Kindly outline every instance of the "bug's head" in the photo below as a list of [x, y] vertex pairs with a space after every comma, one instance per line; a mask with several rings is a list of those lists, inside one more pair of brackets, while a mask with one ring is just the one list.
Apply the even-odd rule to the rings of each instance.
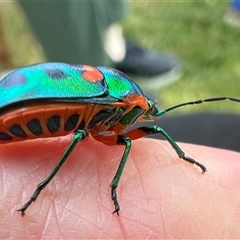
[[157, 108], [155, 103], [151, 100], [146, 97], [149, 108], [145, 113], [143, 116], [143, 121], [151, 121], [155, 120], [160, 116], [164, 113], [163, 112], [158, 110], [158, 108]]

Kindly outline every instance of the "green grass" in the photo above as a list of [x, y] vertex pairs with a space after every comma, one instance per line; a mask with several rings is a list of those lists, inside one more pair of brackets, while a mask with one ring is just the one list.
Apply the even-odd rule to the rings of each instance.
[[[183, 2], [177, 1], [135, 1], [131, 3], [131, 14], [123, 23], [125, 35], [130, 39], [138, 42], [147, 48], [175, 54], [181, 59], [183, 66], [183, 76], [177, 83], [159, 92], [160, 97], [163, 101], [164, 108], [185, 101], [221, 95], [240, 97], [240, 49], [239, 45], [240, 33], [240, 29], [234, 28], [227, 25], [223, 22], [223, 16], [226, 11], [228, 4], [227, 2], [199, 1], [187, 1]], [[46, 60], [40, 46], [30, 31], [27, 21], [17, 2], [0, 2], [0, 13], [4, 22], [15, 65], [20, 66], [42, 61]], [[219, 102], [214, 104], [203, 104], [200, 106], [183, 108], [182, 111], [195, 111], [206, 110], [229, 111], [240, 112], [240, 105], [235, 103]]]
[[[184, 72], [183, 76], [180, 81], [168, 88], [160, 92], [161, 97], [164, 101], [164, 106], [169, 106], [181, 102], [196, 99], [200, 99], [212, 96], [226, 95], [240, 97], [240, 49], [238, 39], [240, 39], [240, 29], [231, 28], [223, 22], [223, 16], [227, 9], [228, 3], [218, 2], [195, 1], [181, 2], [162, 2], [139, 2], [133, 4], [133, 10], [134, 14], [130, 17], [128, 22], [124, 21], [125, 33], [134, 40], [141, 39], [141, 43], [147, 47], [176, 54], [182, 61]], [[240, 106], [235, 103], [218, 103], [214, 104], [206, 104], [196, 107], [187, 107], [181, 111], [210, 110], [234, 111], [239, 112]], [[136, 31], [131, 30], [136, 28]]]

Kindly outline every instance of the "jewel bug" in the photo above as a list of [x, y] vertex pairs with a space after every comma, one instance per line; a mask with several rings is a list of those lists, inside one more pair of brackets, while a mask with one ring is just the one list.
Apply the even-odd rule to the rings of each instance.
[[35, 201], [42, 190], [52, 179], [69, 156], [78, 143], [90, 135], [96, 140], [108, 145], [124, 145], [125, 149], [118, 168], [114, 177], [111, 183], [111, 196], [115, 208], [113, 212], [119, 214], [120, 206], [117, 199], [117, 187], [129, 154], [131, 146], [131, 141], [146, 136], [159, 133], [169, 142], [180, 158], [201, 168], [203, 174], [207, 168], [202, 164], [189, 157], [185, 156], [184, 152], [177, 144], [161, 127], [157, 126], [139, 127], [129, 131], [128, 128], [138, 122], [153, 121], [162, 115], [177, 108], [187, 105], [199, 104], [203, 102], [208, 102], [226, 100], [240, 102], [240, 99], [229, 97], [218, 97], [182, 103], [169, 108], [165, 110], [158, 110], [155, 105], [142, 91], [138, 85], [124, 74], [114, 69], [106, 67], [93, 67], [85, 65], [72, 65], [64, 63], [42, 63], [18, 69], [5, 77], [0, 83], [0, 144], [31, 139], [63, 136], [68, 134], [73, 133], [74, 137], [53, 170], [47, 178], [39, 184], [29, 200], [18, 210], [24, 215], [26, 209]]

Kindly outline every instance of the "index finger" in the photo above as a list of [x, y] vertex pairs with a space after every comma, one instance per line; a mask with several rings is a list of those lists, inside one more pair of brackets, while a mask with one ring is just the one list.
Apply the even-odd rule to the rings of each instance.
[[28, 200], [38, 184], [48, 175], [69, 143], [71, 136], [61, 138], [36, 140], [0, 146], [2, 172], [1, 185], [1, 220], [1, 235], [21, 237], [53, 237], [72, 238], [76, 237], [89, 238], [145, 238], [149, 236], [153, 238], [202, 238], [219, 237], [233, 238], [240, 236], [239, 223], [240, 194], [238, 190], [240, 171], [239, 153], [228, 151], [186, 144], [179, 144], [187, 155], [206, 165], [208, 172], [203, 175], [197, 167], [181, 160], [167, 142], [148, 139], [141, 139], [133, 142], [132, 150], [118, 188], [118, 198], [121, 205], [120, 217], [111, 214], [113, 207], [111, 199], [109, 186], [117, 168], [124, 148], [120, 146], [109, 147], [90, 139], [79, 144], [68, 160], [56, 176], [42, 192], [37, 200], [29, 207], [23, 219], [15, 210]]

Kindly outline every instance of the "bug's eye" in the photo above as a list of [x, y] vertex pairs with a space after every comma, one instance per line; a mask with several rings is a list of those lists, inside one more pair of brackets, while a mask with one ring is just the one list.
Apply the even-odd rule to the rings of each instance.
[[149, 106], [149, 110], [153, 108], [153, 104], [154, 105], [152, 101], [149, 100], [147, 101]]
[[152, 105], [151, 114], [153, 116], [158, 116], [158, 113], [159, 111], [154, 104]]
[[145, 113], [145, 119], [152, 119], [152, 117], [156, 117], [158, 112], [158, 110], [155, 105], [151, 100], [147, 100], [148, 106], [149, 106], [149, 110]]

